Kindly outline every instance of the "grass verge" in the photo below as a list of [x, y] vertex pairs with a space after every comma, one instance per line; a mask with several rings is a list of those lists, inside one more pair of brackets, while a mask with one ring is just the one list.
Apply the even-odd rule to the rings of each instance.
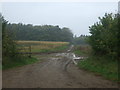
[[2, 69], [4, 70], [7, 69], [21, 66], [29, 64], [32, 64], [38, 61], [36, 58], [32, 57], [31, 58], [27, 57], [18, 57], [20, 58], [16, 57], [18, 58], [12, 58], [12, 61], [10, 58], [6, 58], [4, 63], [6, 63], [2, 65]]
[[96, 56], [92, 54], [92, 49], [88, 48], [90, 47], [81, 46], [77, 46], [76, 48], [75, 46], [74, 53], [79, 56], [83, 56], [87, 57], [85, 56], [89, 57], [83, 61], [79, 61], [78, 66], [78, 67], [88, 71], [94, 72], [96, 76], [97, 75], [100, 75], [107, 79], [114, 81], [120, 82], [120, 80], [118, 80], [118, 64], [117, 60], [113, 60], [111, 57], [107, 56]]
[[87, 56], [88, 57], [91, 52], [91, 47], [87, 45], [83, 46], [84, 45], [80, 46], [82, 45], [78, 45], [74, 47], [74, 53], [79, 56]]
[[74, 53], [79, 56], [87, 56], [86, 52], [79, 50], [75, 50]]
[[106, 78], [107, 79], [114, 81], [118, 81], [118, 68], [117, 61], [111, 60], [109, 59], [111, 58], [103, 57], [99, 57], [94, 56], [90, 57], [83, 61], [81, 61], [78, 63], [78, 67], [82, 68], [86, 70], [94, 72], [96, 75], [100, 75]]

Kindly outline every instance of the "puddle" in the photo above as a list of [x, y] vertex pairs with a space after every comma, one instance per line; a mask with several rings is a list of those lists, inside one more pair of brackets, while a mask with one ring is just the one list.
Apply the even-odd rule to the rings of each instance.
[[57, 54], [56, 55], [56, 56], [60, 56], [65, 57], [73, 61], [73, 62], [76, 66], [77, 64], [80, 60], [83, 61], [84, 61], [85, 58], [88, 58], [86, 57], [78, 57], [73, 53], [59, 53]]

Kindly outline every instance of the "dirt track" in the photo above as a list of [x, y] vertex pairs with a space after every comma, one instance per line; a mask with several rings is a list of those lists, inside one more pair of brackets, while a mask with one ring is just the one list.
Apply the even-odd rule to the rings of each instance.
[[59, 52], [59, 55], [54, 53], [55, 54], [41, 55], [36, 55], [36, 56], [40, 61], [34, 64], [24, 66], [16, 68], [3, 71], [3, 88], [113, 88], [118, 87], [117, 84], [110, 81], [106, 80], [100, 76], [95, 76], [94, 74], [80, 69], [71, 62], [69, 63], [67, 67], [66, 66], [66, 65], [69, 61], [69, 59], [65, 57], [63, 57]]

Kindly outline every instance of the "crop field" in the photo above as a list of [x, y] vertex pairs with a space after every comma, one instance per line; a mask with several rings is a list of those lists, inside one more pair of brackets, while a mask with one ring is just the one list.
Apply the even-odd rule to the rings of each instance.
[[68, 47], [69, 43], [67, 42], [58, 42], [44, 41], [16, 41], [17, 45], [18, 43], [18, 48], [20, 52], [52, 52], [62, 50]]

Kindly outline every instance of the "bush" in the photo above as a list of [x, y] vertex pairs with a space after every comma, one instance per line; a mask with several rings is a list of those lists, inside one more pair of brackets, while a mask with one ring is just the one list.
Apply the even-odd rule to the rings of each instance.
[[2, 23], [2, 55], [3, 59], [2, 57], [3, 61], [2, 59], [3, 66], [5, 63], [10, 64], [6, 62], [10, 60], [11, 60], [11, 63], [13, 59], [10, 58], [18, 57], [17, 56], [16, 51], [17, 53], [16, 43], [12, 40], [12, 36], [8, 31], [6, 28], [7, 23], [6, 19], [5, 21], [1, 14], [0, 13], [0, 23]]
[[91, 36], [89, 38], [89, 42], [93, 49], [95, 54], [98, 55], [106, 55], [113, 56], [111, 57], [116, 59], [118, 56], [116, 55], [118, 55], [117, 51], [118, 47], [118, 30], [119, 32], [118, 25], [118, 16], [116, 13], [115, 15], [111, 14], [105, 14], [105, 16], [101, 18], [99, 16], [99, 19], [100, 21], [91, 26], [90, 29]]

